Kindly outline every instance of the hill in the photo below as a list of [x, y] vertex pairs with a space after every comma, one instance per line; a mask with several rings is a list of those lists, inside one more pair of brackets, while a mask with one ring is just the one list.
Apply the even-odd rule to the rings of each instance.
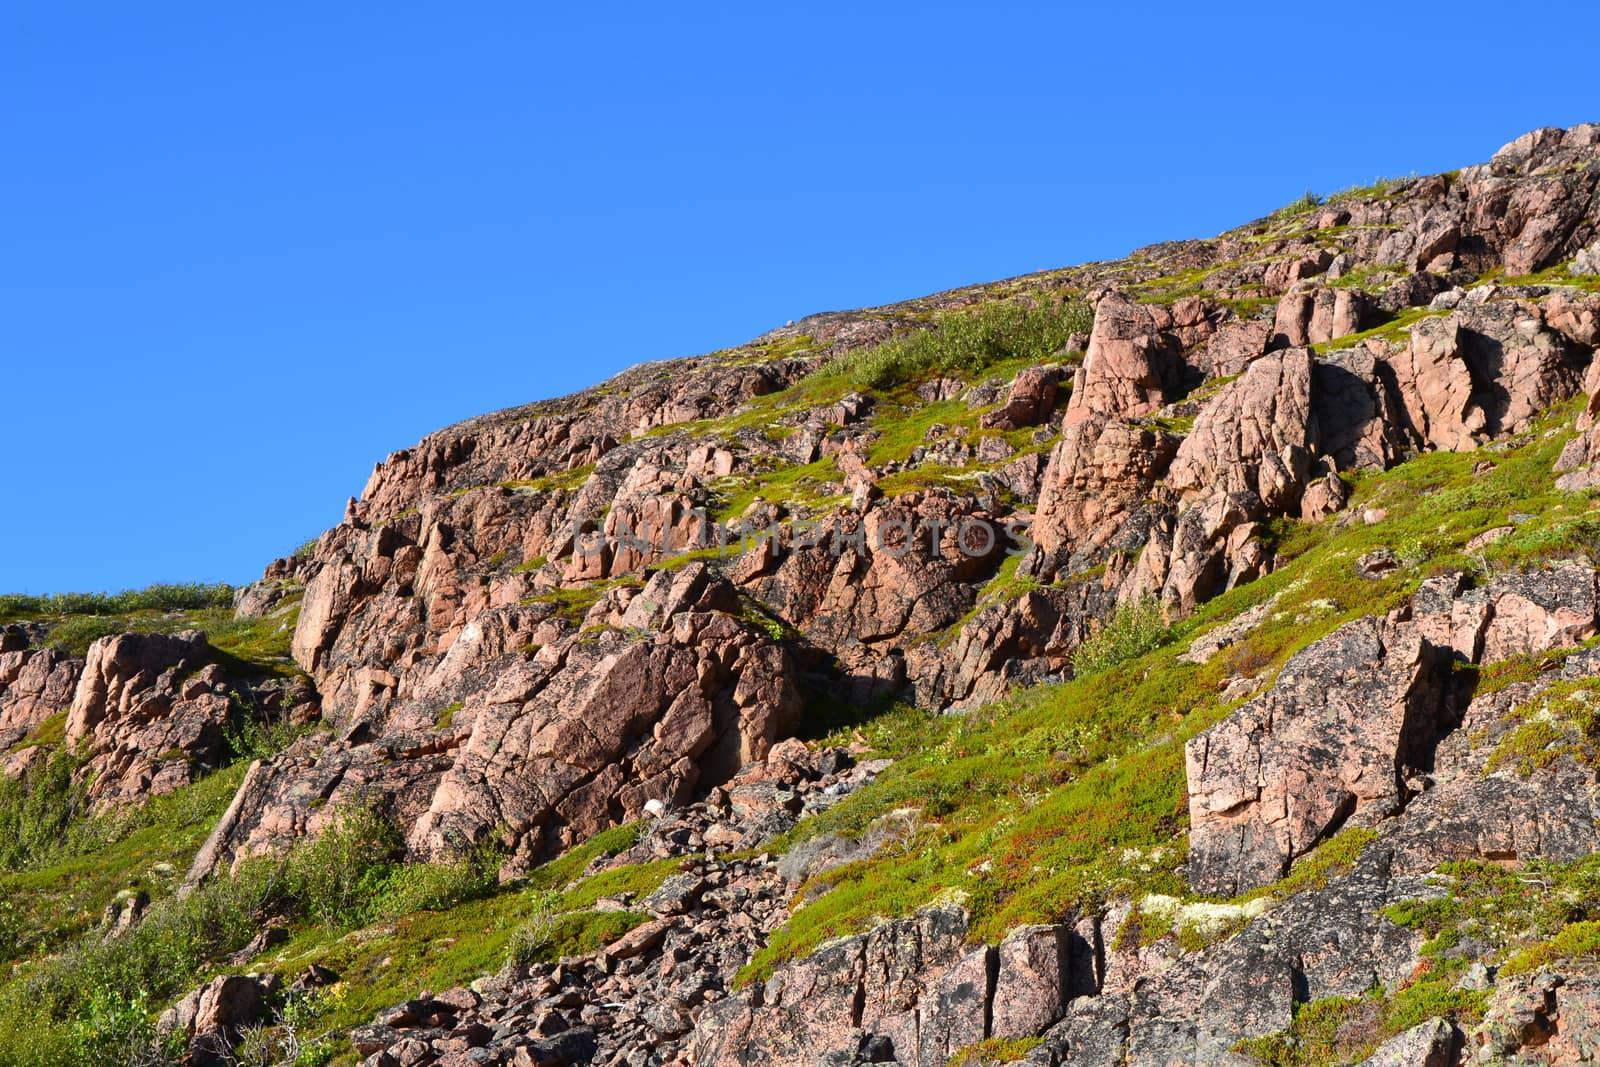
[[1589, 1063], [1600, 1057], [1600, 514], [1600, 125], [1530, 132], [1476, 167], [1305, 199], [1225, 234], [873, 309], [813, 316], [726, 352], [638, 366], [586, 392], [469, 419], [384, 459], [342, 521], [243, 590], [169, 586], [115, 597], [0, 598], [0, 850], [9, 862], [0, 917], [0, 1063], [695, 1064], [1326, 1064]]

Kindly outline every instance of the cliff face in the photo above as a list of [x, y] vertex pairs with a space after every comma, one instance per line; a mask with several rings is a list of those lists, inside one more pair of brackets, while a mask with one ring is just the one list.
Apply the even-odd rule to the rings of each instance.
[[[354, 805], [381, 809], [418, 862], [492, 844], [510, 880], [622, 823], [646, 823], [640, 843], [591, 870], [671, 861], [673, 877], [633, 904], [650, 919], [598, 954], [564, 962], [525, 960], [490, 981], [395, 1008], [351, 1036], [369, 1064], [943, 1064], [966, 1057], [1062, 1064], [1591, 1062], [1600, 1058], [1586, 865], [1600, 847], [1595, 718], [1600, 620], [1589, 490], [1599, 483], [1600, 125], [1524, 135], [1482, 165], [1301, 203], [1228, 234], [888, 307], [811, 318], [725, 353], [637, 367], [592, 390], [449, 427], [380, 463], [340, 524], [240, 596], [243, 618], [299, 607], [291, 654], [310, 687], [260, 686], [276, 708], [320, 708], [321, 725], [255, 765], [188, 875], [191, 885], [324, 832]], [[70, 702], [66, 741], [87, 745], [97, 801], [111, 807], [177, 788], [222, 757], [222, 731], [255, 713], [194, 634], [104, 637], [80, 665], [18, 626], [0, 638], [0, 723], [14, 744]], [[893, 699], [937, 714], [907, 729], [871, 714]], [[1523, 872], [1520, 894], [1491, 872]]]

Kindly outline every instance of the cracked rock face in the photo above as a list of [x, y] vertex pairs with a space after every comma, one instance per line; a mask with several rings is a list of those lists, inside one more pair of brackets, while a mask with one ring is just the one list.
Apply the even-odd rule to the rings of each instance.
[[1119, 419], [1150, 414], [1162, 407], [1177, 390], [1185, 369], [1176, 345], [1162, 334], [1174, 327], [1173, 316], [1163, 308], [1137, 304], [1118, 293], [1110, 293], [1099, 302], [1082, 367], [1078, 371], [1064, 420], [1069, 427], [1095, 413]]
[[616, 823], [638, 817], [649, 799], [682, 805], [700, 788], [720, 784], [745, 765], [764, 758], [771, 745], [794, 729], [801, 705], [783, 649], [721, 614], [688, 612], [674, 617], [671, 632], [652, 644], [601, 641], [597, 650], [574, 649], [554, 672], [534, 667], [505, 676], [471, 713], [471, 730], [438, 785], [428, 809], [410, 833], [412, 848], [422, 854], [447, 853], [453, 840], [477, 840], [497, 830], [508, 835], [515, 854], [532, 858], [549, 854], [553, 832], [564, 847]]
[[1290, 863], [1351, 817], [1367, 820], [1395, 813], [1404, 802], [1404, 776], [1423, 760], [1439, 725], [1439, 696], [1432, 681], [1437, 659], [1416, 632], [1371, 620], [1359, 619], [1289, 660], [1273, 688], [1185, 746], [1192, 822], [1189, 881], [1199, 891], [1225, 897], [1274, 882], [1286, 872]]
[[81, 662], [49, 646], [38, 647], [38, 636], [22, 626], [0, 627], [0, 742], [8, 750], [45, 720], [67, 708], [72, 702], [82, 667]]
[[[1595, 573], [1587, 566], [1567, 564], [1546, 570], [1499, 576], [1486, 589], [1460, 591], [1460, 578], [1433, 579], [1416, 599], [1410, 619], [1353, 621], [1288, 661], [1273, 688], [1185, 746], [1191, 820], [1190, 883], [1199, 891], [1226, 897], [1271, 883], [1286, 873], [1289, 864], [1347, 821], [1366, 826], [1399, 810], [1413, 794], [1407, 780], [1432, 771], [1437, 740], [1458, 722], [1446, 674], [1450, 658], [1485, 664], [1517, 655], [1576, 645], [1596, 632]], [[1532, 829], [1539, 822], [1530, 812], [1513, 821]], [[1524, 846], [1510, 855], [1541, 854], [1541, 848]], [[1503, 809], [1512, 797], [1478, 811]]]

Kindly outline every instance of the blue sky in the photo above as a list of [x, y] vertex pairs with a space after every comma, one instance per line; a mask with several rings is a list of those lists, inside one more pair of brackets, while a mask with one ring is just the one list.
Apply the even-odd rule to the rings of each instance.
[[1441, 19], [1377, 4], [1314, 5], [808, 4], [550, 5], [331, 5], [11, 4], [0, 40], [0, 592], [111, 589], [175, 580], [251, 581], [267, 562], [337, 521], [377, 459], [456, 419], [577, 389], [635, 362], [713, 350], [814, 311], [867, 305], [1128, 251], [1153, 240], [1214, 234], [1302, 194], [1478, 162], [1525, 129], [1600, 119], [1600, 94], [1587, 63], [1542, 48], [1481, 51], [1502, 11], [1468, 2]]

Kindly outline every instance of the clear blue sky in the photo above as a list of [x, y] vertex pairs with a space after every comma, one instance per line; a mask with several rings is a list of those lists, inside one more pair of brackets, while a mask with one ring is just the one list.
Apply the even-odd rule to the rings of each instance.
[[814, 311], [872, 304], [1127, 251], [1158, 239], [1212, 235], [1303, 193], [1474, 163], [1526, 128], [1600, 119], [1600, 92], [1584, 57], [1552, 47], [1482, 50], [1505, 11], [1470, 2], [1407, 17], [1388, 5], [755, 4], [555, 5], [529, 3], [192, 5], [10, 4], [0, 29], [0, 221], [0, 592], [111, 589], [169, 580], [251, 581], [268, 561], [337, 521], [376, 460], [459, 418], [580, 388], [637, 361], [715, 350]]

